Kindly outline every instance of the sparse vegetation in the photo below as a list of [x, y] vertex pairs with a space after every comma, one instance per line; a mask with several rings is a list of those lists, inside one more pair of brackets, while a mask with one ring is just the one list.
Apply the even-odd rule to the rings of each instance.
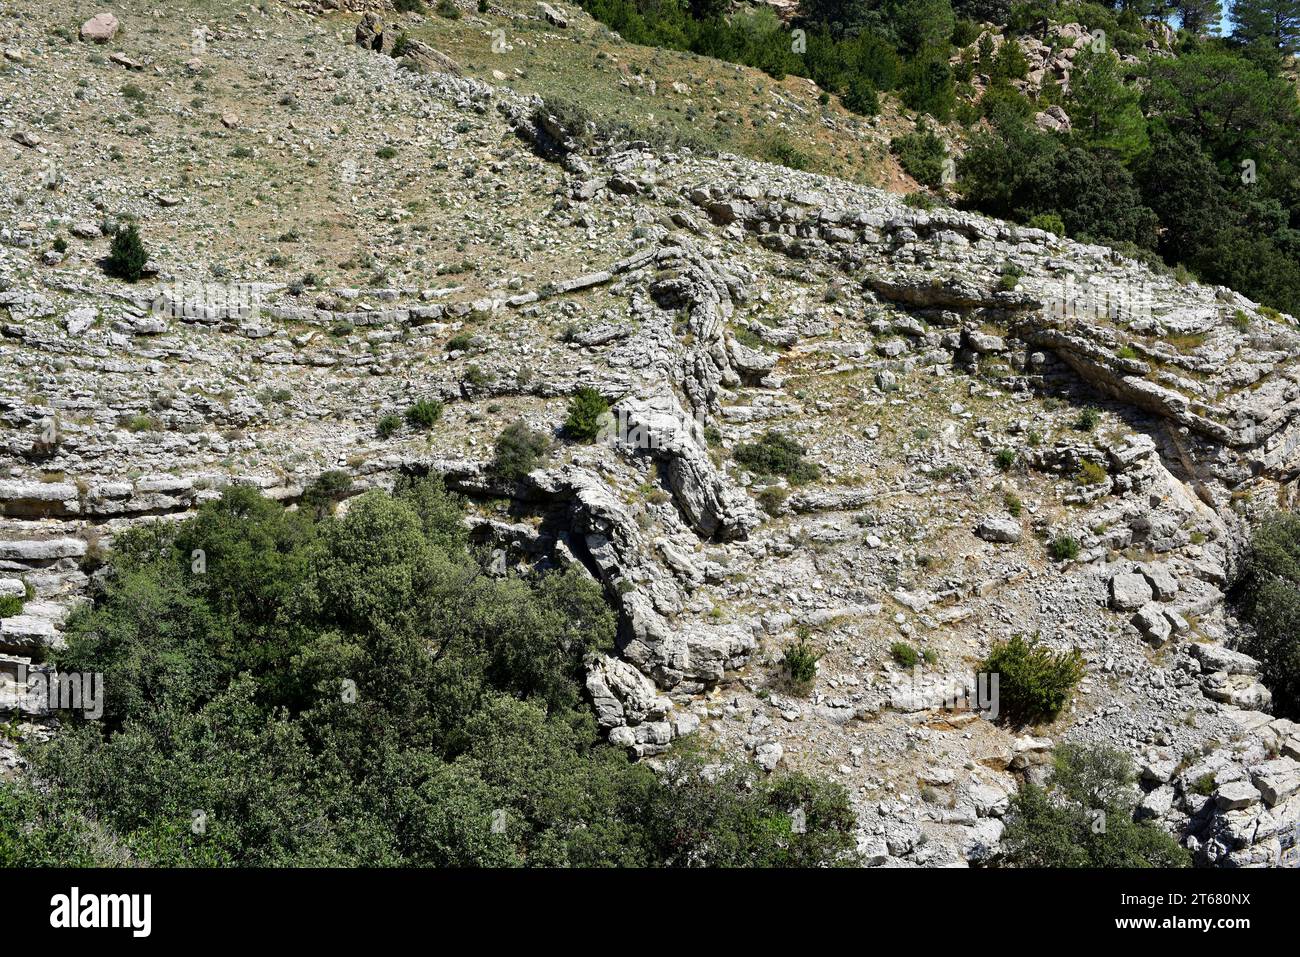
[[821, 473], [816, 464], [804, 460], [805, 449], [781, 431], [769, 430], [762, 435], [758, 442], [738, 445], [733, 452], [734, 459], [757, 476], [783, 476], [792, 484], [797, 485], [817, 480]]
[[822, 655], [813, 645], [810, 632], [805, 626], [798, 630], [795, 643], [787, 647], [783, 654], [782, 662], [792, 686], [799, 691], [806, 691], [815, 679], [817, 671], [817, 665]]

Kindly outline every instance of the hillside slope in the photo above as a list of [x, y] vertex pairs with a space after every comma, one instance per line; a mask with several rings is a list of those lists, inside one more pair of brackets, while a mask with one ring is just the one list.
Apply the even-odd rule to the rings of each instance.
[[[75, 39], [83, 10], [23, 0], [0, 23], [6, 57], [0, 262], [0, 580], [35, 592], [20, 615], [0, 620], [0, 654], [8, 675], [58, 646], [61, 622], [116, 533], [147, 518], [182, 516], [232, 482], [292, 503], [320, 472], [345, 469], [361, 489], [432, 471], [475, 501], [474, 537], [499, 553], [497, 567], [578, 563], [599, 581], [620, 617], [620, 658], [594, 662], [587, 685], [609, 739], [653, 761], [676, 736], [695, 735], [727, 752], [836, 778], [852, 792], [863, 850], [873, 863], [934, 865], [985, 861], [996, 849], [1008, 800], [1023, 779], [1040, 780], [1055, 742], [1096, 740], [1125, 747], [1142, 767], [1146, 807], [1209, 863], [1279, 864], [1300, 816], [1300, 725], [1274, 717], [1252, 661], [1230, 649], [1239, 628], [1223, 598], [1250, 519], [1291, 500], [1300, 453], [1296, 323], [1227, 289], [1175, 281], [1107, 249], [949, 209], [920, 210], [879, 189], [731, 155], [606, 139], [528, 96], [546, 90], [547, 54], [513, 72], [487, 56], [473, 14], [428, 28], [447, 57], [504, 73], [497, 83], [418, 69], [419, 48], [399, 59], [355, 44], [357, 13], [316, 17], [275, 4], [121, 2], [113, 8], [126, 29], [105, 46]], [[946, 689], [968, 689], [993, 642], [1019, 634], [1084, 653], [1088, 674], [1056, 723], [1019, 730], [939, 703]], [[593, 386], [614, 406], [603, 442], [561, 442], [542, 467], [512, 484], [487, 469], [495, 437], [513, 420], [558, 437], [569, 395]], [[733, 454], [772, 429], [796, 441], [821, 474], [802, 485], [752, 473]], [[137, 222], [153, 265], [138, 284], [106, 278], [107, 220]], [[788, 688], [779, 660], [803, 628], [825, 653], [807, 697]], [[377, 423], [425, 398], [446, 404], [437, 427], [379, 435]], [[1242, 804], [1201, 793], [1206, 774], [1223, 786], [1263, 773], [1283, 783]], [[520, 5], [518, 44], [541, 50], [564, 32]], [[928, 654], [916, 672], [897, 665], [890, 648], [901, 640]]]

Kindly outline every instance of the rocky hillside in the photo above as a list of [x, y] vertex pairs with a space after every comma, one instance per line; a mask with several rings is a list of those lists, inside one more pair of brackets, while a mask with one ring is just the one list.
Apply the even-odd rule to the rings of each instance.
[[[533, 563], [578, 564], [600, 581], [621, 622], [620, 656], [592, 663], [587, 687], [608, 738], [652, 762], [677, 736], [694, 735], [728, 752], [841, 780], [853, 796], [867, 858], [875, 864], [956, 865], [995, 855], [1009, 798], [1024, 779], [1040, 780], [1056, 743], [1099, 741], [1127, 748], [1143, 772], [1143, 814], [1160, 819], [1208, 864], [1274, 865], [1291, 860], [1300, 814], [1300, 725], [1273, 716], [1224, 595], [1252, 519], [1291, 501], [1300, 453], [1296, 323], [1227, 289], [1180, 283], [1103, 248], [945, 208], [919, 209], [884, 191], [734, 156], [611, 137], [521, 91], [508, 73], [492, 84], [463, 75], [464, 50], [409, 41], [392, 56], [393, 15], [212, 2], [114, 4], [115, 30], [81, 27], [95, 10], [22, 0], [0, 9], [4, 162], [0, 164], [0, 593], [29, 596], [20, 614], [0, 620], [0, 703], [23, 718], [8, 735], [48, 734], [51, 719], [4, 678], [46, 657], [116, 534], [136, 522], [181, 517], [234, 482], [291, 503], [322, 471], [346, 470], [358, 490], [435, 472], [475, 502], [474, 537], [494, 552], [494, 573]], [[1084, 653], [1088, 673], [1056, 723], [1018, 730], [942, 704], [943, 690], [968, 689], [992, 643], [1019, 634]], [[515, 484], [486, 469], [497, 434], [513, 420], [558, 436], [568, 398], [582, 385], [599, 390], [614, 413], [597, 443], [559, 442], [545, 464]], [[732, 454], [772, 431], [796, 441], [819, 474], [797, 485], [749, 472]], [[110, 230], [136, 222], [151, 259], [140, 283], [105, 276]], [[792, 692], [779, 661], [801, 633], [824, 651], [810, 694]], [[423, 398], [445, 404], [432, 430], [377, 427]], [[563, 12], [519, 2], [510, 14], [562, 36]], [[905, 669], [890, 653], [898, 641], [924, 652], [924, 663]]]

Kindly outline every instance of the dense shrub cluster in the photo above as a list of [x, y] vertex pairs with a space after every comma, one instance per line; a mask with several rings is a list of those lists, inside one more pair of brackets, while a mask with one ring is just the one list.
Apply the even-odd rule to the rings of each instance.
[[[0, 784], [0, 865], [131, 863], [153, 865], [770, 865], [828, 863], [851, 851], [854, 821], [843, 789], [795, 775], [757, 779], [745, 768], [701, 775], [703, 758], [680, 753], [664, 779], [601, 741], [582, 691], [584, 658], [614, 642], [615, 618], [592, 579], [577, 570], [503, 579], [484, 574], [467, 542], [461, 503], [432, 480], [357, 496], [344, 517], [287, 510], [248, 488], [232, 487], [183, 524], [158, 523], [135, 528], [118, 539], [107, 579], [93, 602], [72, 616], [60, 667], [104, 673], [107, 698], [103, 722], [68, 721], [53, 741], [30, 749], [37, 786], [20, 781]], [[791, 815], [801, 808], [807, 831], [795, 834]], [[195, 548], [207, 555], [202, 574], [191, 563]], [[195, 808], [205, 814], [206, 828], [191, 827]]]
[[1046, 788], [1027, 782], [1011, 801], [1002, 847], [1006, 865], [1026, 867], [1113, 867], [1118, 868], [1189, 867], [1190, 855], [1166, 832], [1152, 822], [1135, 823], [1133, 817], [1139, 794], [1131, 761], [1126, 754], [1113, 748], [1062, 744], [1055, 753], [1055, 765]]
[[1300, 516], [1281, 514], [1267, 520], [1256, 529], [1242, 564], [1242, 571], [1237, 590], [1245, 616], [1255, 631], [1245, 642], [1242, 650], [1261, 661], [1261, 678], [1273, 693], [1278, 714], [1300, 719]]

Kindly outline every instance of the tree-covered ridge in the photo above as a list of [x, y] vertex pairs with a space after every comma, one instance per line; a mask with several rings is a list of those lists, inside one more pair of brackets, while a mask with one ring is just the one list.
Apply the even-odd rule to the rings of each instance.
[[[1217, 37], [1221, 8], [1216, 0], [1113, 2], [958, 0], [805, 0], [794, 23], [784, 26], [768, 11], [731, 13], [724, 0], [584, 0], [587, 11], [633, 42], [687, 50], [760, 68], [777, 77], [792, 74], [809, 77], [855, 112], [875, 114], [882, 91], [895, 94], [905, 107], [949, 124], [948, 139], [967, 141], [947, 185], [952, 199], [980, 212], [1061, 231], [1074, 238], [1111, 244], [1156, 266], [1181, 267], [1190, 276], [1232, 287], [1272, 307], [1300, 313], [1300, 115], [1294, 82], [1294, 57], [1300, 46], [1300, 0], [1239, 0], [1230, 7], [1231, 35]], [[1055, 25], [1080, 23], [1091, 35], [1075, 60], [1066, 91], [1050, 73], [1030, 84], [1019, 36], [1059, 45]], [[948, 151], [936, 137], [927, 156], [916, 156], [915, 143], [895, 143], [906, 171], [925, 185], [939, 188]], [[1052, 105], [1064, 109], [1071, 128], [1048, 130], [1034, 120]], [[1167, 22], [1179, 25], [1170, 49], [1154, 38]], [[995, 23], [999, 40], [982, 28], [982, 23]]]
[[466, 541], [462, 503], [430, 479], [387, 493], [372, 491], [353, 500], [342, 518], [321, 509], [288, 510], [247, 488], [232, 488], [178, 527], [156, 522], [122, 535], [95, 601], [71, 619], [61, 669], [104, 673], [108, 699], [104, 721], [69, 722], [51, 742], [31, 750], [32, 782], [0, 785], [0, 864], [483, 866], [817, 865], [851, 858], [854, 822], [844, 789], [794, 774], [758, 779], [754, 769], [705, 764], [703, 757], [677, 751], [663, 777], [601, 741], [582, 687], [586, 656], [612, 646], [616, 622], [598, 587], [581, 569], [499, 578], [487, 574]]

